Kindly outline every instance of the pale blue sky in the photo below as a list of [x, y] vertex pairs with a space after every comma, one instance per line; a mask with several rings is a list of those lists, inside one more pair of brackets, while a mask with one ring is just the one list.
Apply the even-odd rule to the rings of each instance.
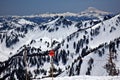
[[0, 0], [0, 16], [13, 15], [27, 15], [36, 14], [50, 12], [50, 13], [55, 12], [55, 13], [58, 12], [56, 13], [61, 12], [79, 12], [84, 10], [88, 8], [89, 7], [94, 7], [98, 9], [111, 12], [116, 13], [120, 12], [120, 0]]

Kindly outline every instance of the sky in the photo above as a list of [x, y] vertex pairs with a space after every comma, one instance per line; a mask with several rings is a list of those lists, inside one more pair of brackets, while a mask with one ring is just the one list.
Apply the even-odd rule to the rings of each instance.
[[110, 12], [115, 13], [119, 13], [120, 11], [120, 0], [0, 0], [0, 16], [15, 15], [31, 15], [35, 14], [48, 13], [48, 12], [51, 13], [57, 13], [68, 12], [72, 12], [77, 13], [83, 11], [89, 7], [94, 7], [101, 10]]

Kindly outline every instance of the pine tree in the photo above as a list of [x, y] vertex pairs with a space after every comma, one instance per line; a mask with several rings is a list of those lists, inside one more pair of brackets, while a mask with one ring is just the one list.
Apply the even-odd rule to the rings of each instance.
[[114, 42], [110, 42], [109, 47], [109, 58], [108, 62], [105, 66], [106, 69], [109, 75], [114, 76], [119, 74], [119, 70], [116, 69], [116, 66], [114, 62], [113, 61], [114, 57], [115, 59], [115, 51], [114, 53], [115, 49], [115, 43]]

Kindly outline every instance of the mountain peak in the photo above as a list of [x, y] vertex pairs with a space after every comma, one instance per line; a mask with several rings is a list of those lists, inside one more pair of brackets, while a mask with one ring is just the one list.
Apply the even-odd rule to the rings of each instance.
[[80, 13], [83, 14], [88, 14], [86, 13], [91, 14], [97, 14], [106, 15], [110, 14], [110, 12], [106, 12], [101, 10], [99, 10], [93, 7], [89, 7], [84, 11]]
[[88, 9], [86, 9], [90, 11], [94, 11], [99, 10], [93, 7], [88, 7]]

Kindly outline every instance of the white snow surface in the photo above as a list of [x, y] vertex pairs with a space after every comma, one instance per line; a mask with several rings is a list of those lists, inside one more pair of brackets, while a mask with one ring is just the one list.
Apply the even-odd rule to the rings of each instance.
[[[58, 77], [54, 78], [53, 79], [54, 80], [120, 80], [120, 76], [113, 76], [115, 77], [111, 76], [73, 76], [69, 77]], [[52, 79], [53, 78], [43, 78], [45, 79], [40, 79], [40, 80], [52, 80]], [[33, 80], [39, 80], [38, 78]]]

